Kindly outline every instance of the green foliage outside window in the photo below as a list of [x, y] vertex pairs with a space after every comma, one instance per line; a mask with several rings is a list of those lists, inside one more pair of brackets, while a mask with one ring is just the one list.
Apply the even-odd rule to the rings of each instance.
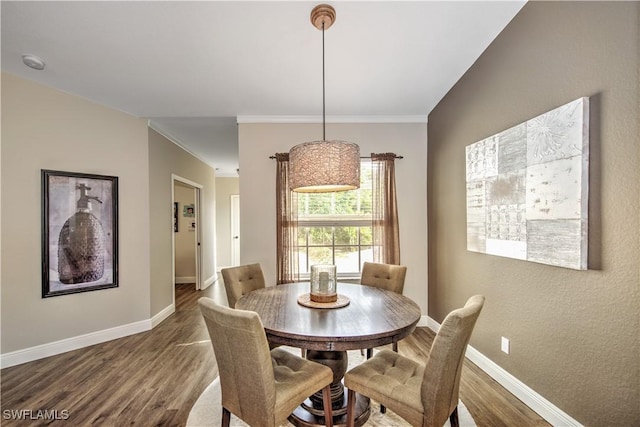
[[[371, 227], [372, 211], [371, 170], [370, 162], [363, 162], [361, 166], [361, 188], [356, 190], [334, 193], [314, 193], [298, 194], [298, 218], [300, 225], [298, 232], [298, 240], [301, 271], [308, 271], [308, 266], [319, 263], [338, 264], [347, 269], [346, 273], [358, 273], [362, 260], [370, 260], [370, 255], [372, 240], [372, 231]], [[345, 225], [339, 224], [346, 221]]]

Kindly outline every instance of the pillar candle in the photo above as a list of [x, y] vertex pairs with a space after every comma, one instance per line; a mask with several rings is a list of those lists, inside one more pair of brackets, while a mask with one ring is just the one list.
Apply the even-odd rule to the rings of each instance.
[[328, 292], [329, 288], [329, 273], [327, 272], [320, 272], [319, 275], [319, 290], [324, 293]]

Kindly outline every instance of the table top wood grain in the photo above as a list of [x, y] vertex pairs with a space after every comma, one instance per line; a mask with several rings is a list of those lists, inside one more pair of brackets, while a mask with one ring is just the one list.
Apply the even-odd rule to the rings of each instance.
[[293, 346], [310, 350], [343, 351], [357, 349], [370, 348], [398, 341], [412, 333], [422, 314], [417, 304], [407, 297], [390, 291], [357, 284], [338, 283], [337, 292], [348, 297], [351, 303], [345, 307], [329, 309], [310, 308], [298, 304], [297, 300], [299, 295], [309, 292], [309, 282], [299, 282], [290, 284], [271, 286], [253, 291], [237, 300], [236, 308], [258, 312], [264, 326], [269, 343]]

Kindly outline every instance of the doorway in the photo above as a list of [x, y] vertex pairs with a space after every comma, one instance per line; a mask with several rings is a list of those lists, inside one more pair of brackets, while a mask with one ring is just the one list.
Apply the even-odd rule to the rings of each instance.
[[175, 305], [175, 289], [178, 284], [193, 283], [196, 290], [202, 289], [202, 279], [201, 268], [202, 264], [201, 253], [201, 233], [203, 217], [201, 213], [201, 190], [203, 186], [180, 176], [172, 175], [172, 202], [174, 211], [173, 218], [174, 224], [172, 244], [174, 285], [173, 290], [173, 300]]

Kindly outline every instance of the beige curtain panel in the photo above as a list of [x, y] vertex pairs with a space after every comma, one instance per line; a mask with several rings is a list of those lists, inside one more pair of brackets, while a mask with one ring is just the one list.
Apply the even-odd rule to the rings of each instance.
[[373, 236], [373, 259], [375, 263], [395, 264], [400, 265], [400, 250], [398, 216], [395, 177], [395, 153], [371, 153], [372, 169], [372, 182]]
[[295, 282], [299, 281], [299, 270], [297, 253], [295, 249], [297, 238], [297, 196], [289, 187], [289, 153], [278, 153], [275, 155], [277, 163], [276, 184], [277, 246], [277, 284], [282, 284]]

